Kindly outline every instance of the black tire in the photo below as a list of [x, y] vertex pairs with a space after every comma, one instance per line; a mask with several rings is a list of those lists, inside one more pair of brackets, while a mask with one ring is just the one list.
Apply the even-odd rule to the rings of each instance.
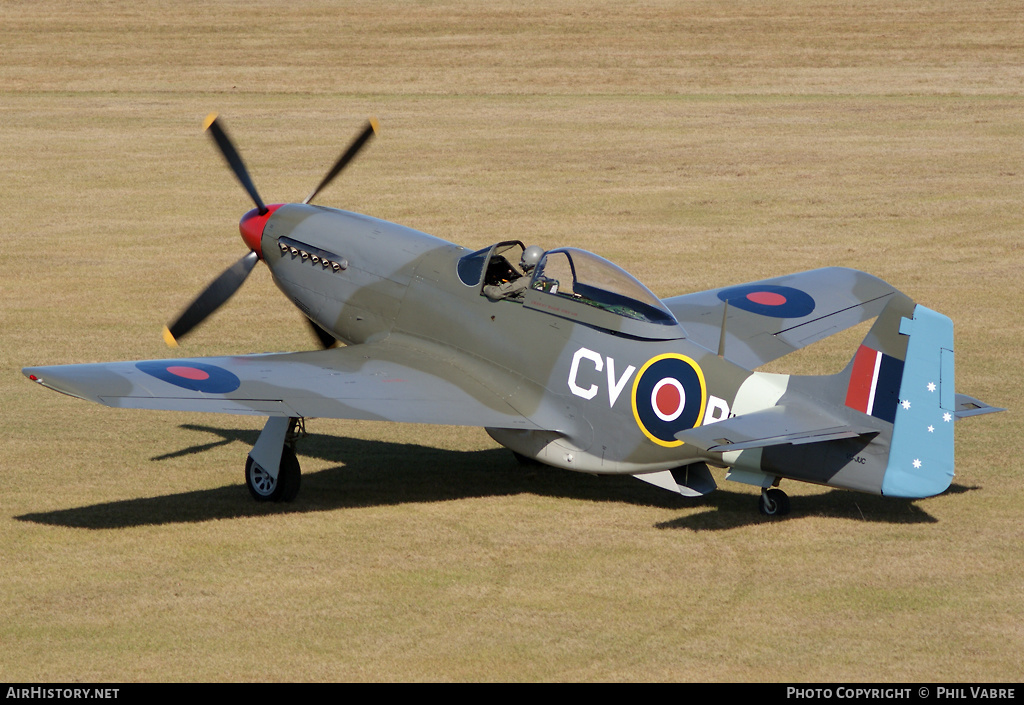
[[762, 515], [769, 516], [784, 516], [788, 514], [790, 510], [790, 501], [788, 495], [783, 491], [776, 488], [772, 488], [762, 493], [759, 502], [759, 510]]
[[276, 481], [265, 471], [253, 461], [251, 456], [247, 457], [245, 469], [245, 477], [247, 488], [254, 499], [259, 502], [291, 502], [297, 495], [301, 482], [301, 472], [299, 463], [293, 450], [289, 447], [285, 446], [282, 451], [279, 473]]

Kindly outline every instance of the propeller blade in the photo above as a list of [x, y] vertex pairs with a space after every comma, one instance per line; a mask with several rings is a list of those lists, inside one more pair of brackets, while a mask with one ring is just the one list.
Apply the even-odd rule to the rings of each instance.
[[336, 338], [317, 324], [311, 320], [307, 319], [313, 332], [320, 344], [322, 348], [327, 349], [334, 347], [338, 342]]
[[259, 260], [258, 254], [251, 251], [228, 268], [219, 276], [185, 309], [174, 323], [164, 329], [164, 340], [168, 345], [173, 347], [177, 345], [176, 339], [185, 335], [215, 311], [235, 293], [248, 276]]
[[359, 152], [370, 138], [378, 132], [378, 124], [376, 118], [371, 118], [364, 129], [351, 144], [320, 183], [306, 198], [302, 204], [307, 204], [327, 185], [332, 181]]
[[234, 174], [253, 201], [261, 215], [265, 214], [268, 209], [260, 197], [238, 152], [231, 140], [218, 122], [216, 113], [212, 113], [206, 118], [204, 129], [209, 132]]

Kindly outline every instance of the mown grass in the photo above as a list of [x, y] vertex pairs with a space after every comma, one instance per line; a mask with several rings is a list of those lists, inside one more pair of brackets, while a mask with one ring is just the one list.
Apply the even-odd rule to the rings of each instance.
[[[599, 3], [329, 3], [90, 3], [5, 2], [0, 73], [0, 189], [5, 231], [0, 259], [0, 403], [6, 423], [0, 451], [5, 487], [0, 532], [0, 679], [77, 681], [294, 680], [592, 680], [1003, 681], [1020, 679], [1022, 558], [1020, 423], [1022, 323], [1022, 30], [1016, 3], [927, 3]], [[198, 128], [211, 109], [224, 116], [267, 202], [299, 199], [309, 191], [368, 114], [381, 118], [382, 136], [320, 200], [393, 220], [475, 248], [503, 238], [584, 247], [617, 261], [663, 296], [822, 266], [845, 265], [871, 271], [957, 322], [958, 388], [1012, 411], [957, 426], [957, 477], [949, 493], [926, 501], [904, 502], [792, 484], [793, 516], [770, 523], [757, 516], [754, 490], [730, 483], [703, 500], [686, 501], [629, 478], [597, 478], [541, 468], [522, 469], [479, 430], [315, 420], [302, 447], [303, 491], [292, 506], [255, 506], [241, 482], [242, 463], [261, 426], [258, 419], [110, 410], [45, 392], [21, 377], [21, 366], [166, 356], [159, 327], [242, 251], [234, 222], [250, 205]], [[236, 298], [187, 341], [184, 355], [311, 348], [304, 326], [260, 267]], [[803, 374], [834, 371], [859, 341], [855, 330], [771, 366]]]

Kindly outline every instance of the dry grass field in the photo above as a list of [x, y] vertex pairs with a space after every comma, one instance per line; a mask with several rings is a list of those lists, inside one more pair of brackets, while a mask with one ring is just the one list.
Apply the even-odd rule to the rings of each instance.
[[[1024, 335], [1024, 12], [1018, 0], [972, 2], [851, 0], [548, 2], [116, 2], [0, 1], [0, 361], [0, 479], [0, 681], [1021, 681], [1024, 644], [1024, 464], [1020, 447]], [[480, 430], [318, 420], [300, 450], [304, 490], [291, 506], [260, 506], [249, 500], [241, 472], [260, 419], [113, 410], [44, 391], [21, 377], [25, 365], [165, 357], [159, 329], [215, 275], [245, 252], [235, 224], [251, 205], [200, 128], [214, 109], [226, 120], [267, 202], [301, 200], [369, 115], [378, 115], [383, 133], [317, 201], [390, 219], [475, 248], [513, 236], [542, 246], [581, 246], [616, 261], [664, 296], [833, 264], [869, 270], [956, 321], [958, 389], [1011, 411], [957, 425], [957, 476], [950, 491], [929, 500], [906, 502], [788, 483], [794, 513], [769, 522], [757, 515], [755, 489], [731, 483], [695, 502], [634, 481], [520, 467]], [[234, 299], [185, 342], [188, 356], [311, 348], [306, 328], [261, 266]], [[773, 364], [773, 371], [833, 372], [853, 354], [857, 330]]]

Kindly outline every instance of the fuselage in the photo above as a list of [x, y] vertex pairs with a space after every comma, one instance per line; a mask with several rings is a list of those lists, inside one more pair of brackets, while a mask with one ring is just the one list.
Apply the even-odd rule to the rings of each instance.
[[415, 230], [366, 216], [320, 206], [283, 205], [268, 219], [261, 240], [262, 255], [280, 289], [308, 317], [340, 340], [353, 344], [393, 338], [445, 362], [496, 393], [544, 431], [487, 429], [494, 439], [517, 452], [555, 466], [595, 473], [635, 473], [666, 469], [709, 458], [672, 437], [673, 431], [728, 418], [737, 403], [751, 407], [774, 404], [785, 389], [785, 375], [759, 375], [756, 385], [748, 382], [752, 373], [687, 340], [685, 331], [673, 320], [649, 324], [589, 307], [575, 298], [531, 288], [523, 300], [493, 300], [482, 294], [482, 282], [460, 276], [459, 263], [471, 253], [468, 249]]
[[[252, 251], [221, 275], [178, 319], [202, 318], [203, 311], [232, 292], [260, 258], [267, 264], [278, 287], [317, 326], [350, 346], [342, 350], [25, 368], [26, 376], [58, 391], [111, 406], [267, 415], [269, 419], [250, 457], [271, 478], [290, 425], [299, 417], [355, 418], [481, 426], [501, 445], [550, 465], [589, 473], [630, 474], [683, 494], [701, 494], [715, 487], [708, 465], [729, 468], [726, 478], [767, 488], [785, 478], [899, 497], [928, 497], [947, 488], [953, 473], [953, 418], [959, 413], [954, 381], [952, 322], [864, 272], [831, 268], [661, 300], [629, 274], [600, 256], [570, 247], [543, 251], [514, 240], [473, 251], [412, 229], [358, 214], [301, 203], [256, 208], [242, 219], [239, 230]], [[798, 376], [762, 373], [732, 362], [726, 347], [753, 366], [778, 357], [779, 347], [794, 349], [869, 317], [877, 319], [847, 366], [834, 375]], [[692, 339], [677, 321], [695, 328]], [[774, 506], [766, 490], [762, 509]]]

